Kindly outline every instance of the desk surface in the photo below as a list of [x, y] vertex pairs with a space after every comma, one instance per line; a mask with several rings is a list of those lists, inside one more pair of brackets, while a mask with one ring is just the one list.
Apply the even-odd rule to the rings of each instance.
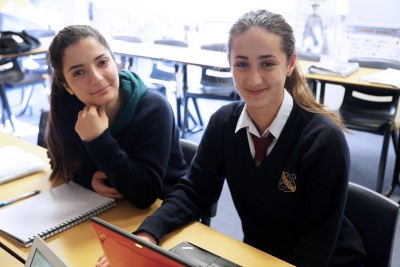
[[11, 54], [3, 55], [5, 54], [0, 54], [0, 59], [9, 58], [13, 58], [27, 56], [36, 54], [47, 53], [48, 51], [49, 46], [53, 38], [54, 37], [44, 37], [46, 38], [41, 38], [39, 39], [40, 43], [41, 43], [39, 47], [22, 53], [15, 54]]
[[15, 258], [10, 254], [4, 250], [5, 249], [0, 248], [0, 261], [2, 266], [13, 267], [23, 267], [23, 264]]
[[342, 77], [326, 75], [316, 74], [312, 74], [308, 72], [308, 67], [315, 63], [311, 61], [306, 61], [300, 60], [299, 63], [301, 69], [305, 77], [308, 78], [321, 81], [328, 83], [343, 85], [357, 85], [370, 87], [384, 89], [388, 89], [398, 91], [400, 91], [400, 89], [394, 86], [377, 83], [373, 83], [367, 82], [360, 80], [361, 77], [375, 73], [382, 70], [378, 69], [368, 68], [359, 68], [359, 70], [353, 73], [346, 77]]
[[[161, 60], [167, 60], [174, 61], [179, 63], [200, 66], [207, 66], [221, 68], [229, 68], [229, 64], [226, 52], [220, 52], [205, 50], [198, 48], [189, 48], [156, 44], [140, 43], [133, 43], [117, 40], [112, 40], [110, 43], [111, 48], [114, 53]], [[329, 83], [339, 84], [343, 85], [348, 84], [357, 85], [394, 90], [400, 90], [399, 88], [389, 85], [365, 82], [360, 80], [360, 77], [374, 73], [382, 70], [370, 68], [362, 68], [346, 77], [339, 77], [326, 75], [312, 74], [308, 72], [308, 67], [315, 62], [309, 61], [299, 60], [299, 65], [305, 77]]]
[[[187, 226], [167, 235], [160, 244], [164, 248], [169, 249], [183, 241], [189, 241], [228, 259], [244, 266], [292, 266], [287, 263], [237, 240], [212, 229], [198, 222], [193, 222]], [[94, 233], [89, 222], [85, 222], [46, 240], [46, 243], [53, 249], [71, 266], [93, 266], [102, 252], [101, 248]], [[117, 206], [99, 215], [98, 217], [130, 232], [134, 231], [145, 218], [153, 212], [162, 202], [158, 201], [149, 208], [144, 210], [138, 209], [126, 200], [117, 201]], [[50, 187], [48, 180], [49, 169], [48, 171], [29, 176], [6, 184], [0, 185], [0, 200], [6, 199], [21, 193], [34, 189], [48, 190]], [[35, 153], [46, 159], [46, 152], [43, 148], [36, 146], [16, 137], [4, 133], [0, 133], [0, 146], [15, 144]], [[4, 235], [0, 233], [0, 241], [17, 254], [26, 260], [30, 248], [25, 248], [8, 238]]]
[[124, 41], [112, 40], [110, 43], [111, 48], [114, 53], [118, 54], [134, 56], [159, 60], [167, 60], [179, 63], [201, 66], [207, 66], [223, 68], [229, 68], [229, 64], [226, 52], [221, 52], [199, 49], [201, 48], [182, 47], [158, 44], [140, 43], [132, 43]]

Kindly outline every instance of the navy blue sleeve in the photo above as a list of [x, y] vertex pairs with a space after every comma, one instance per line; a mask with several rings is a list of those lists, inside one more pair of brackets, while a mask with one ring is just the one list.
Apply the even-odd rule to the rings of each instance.
[[217, 126], [218, 124], [217, 114], [213, 114], [204, 133], [196, 155], [189, 170], [187, 177], [182, 178], [173, 191], [164, 201], [161, 207], [156, 210], [154, 214], [146, 218], [139, 228], [134, 232], [146, 231], [152, 234], [158, 241], [166, 234], [192, 221], [197, 220], [217, 201], [221, 193], [224, 181], [223, 173], [222, 150], [218, 147], [221, 143], [218, 139], [221, 135]]
[[115, 187], [123, 196], [129, 200], [139, 208], [145, 208], [152, 204], [160, 195], [168, 165], [175, 124], [173, 112], [168, 102], [162, 97], [155, 96], [149, 97], [144, 96], [137, 106], [135, 117], [130, 125], [121, 133], [117, 136], [118, 141], [111, 134], [109, 130], [107, 130], [93, 141], [84, 143], [87, 150], [99, 169], [105, 173], [111, 186]]

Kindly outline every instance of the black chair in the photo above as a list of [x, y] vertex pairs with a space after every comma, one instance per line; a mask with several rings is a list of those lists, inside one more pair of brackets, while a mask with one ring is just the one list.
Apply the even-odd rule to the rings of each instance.
[[[189, 115], [188, 106], [189, 100], [192, 100], [200, 126], [204, 125], [199, 107], [197, 101], [200, 98], [206, 99], [223, 100], [232, 101], [239, 100], [240, 98], [235, 89], [231, 73], [229, 69], [219, 69], [203, 66], [202, 71], [201, 78], [199, 86], [193, 86], [188, 88], [184, 95], [184, 116], [183, 129], [188, 129], [188, 121]], [[225, 51], [225, 44], [219, 43], [213, 43], [215, 44], [202, 45], [200, 49], [215, 51]], [[186, 131], [182, 131], [182, 137], [184, 137]]]
[[[156, 91], [163, 95], [165, 98], [166, 96], [166, 88], [163, 84], [155, 82], [147, 81], [146, 77], [142, 77], [144, 82], [146, 85], [148, 89]], [[119, 66], [119, 69], [125, 69], [129, 70], [134, 71], [134, 64], [135, 60], [133, 56], [120, 55], [121, 62]], [[130, 35], [116, 35], [112, 37], [114, 40], [118, 40], [123, 41], [130, 43], [142, 43], [142, 41], [139, 37]]]
[[47, 123], [49, 115], [49, 111], [45, 110], [42, 110], [41, 113], [39, 120], [38, 134], [37, 141], [37, 145], [41, 146], [42, 147], [47, 148], [47, 146], [45, 142], [45, 137], [47, 125]]
[[[197, 151], [198, 144], [192, 141], [185, 139], [180, 138], [180, 142], [185, 160], [190, 167], [190, 165]], [[200, 222], [208, 226], [210, 226], [211, 222], [211, 218], [216, 216], [218, 202], [213, 205], [208, 213], [204, 217], [200, 218]]]
[[[377, 178], [376, 191], [382, 194], [387, 159], [390, 137], [392, 137], [395, 152], [397, 151], [398, 135], [398, 131], [395, 124], [395, 118], [399, 101], [399, 92], [394, 90], [380, 89], [379, 90], [361, 86], [349, 86], [351, 85], [345, 87], [345, 92], [342, 104], [341, 104], [339, 111], [347, 127], [351, 130], [361, 131], [381, 135], [383, 136], [383, 140], [379, 163]], [[371, 62], [369, 67], [375, 66]], [[362, 67], [367, 66], [360, 63]]]
[[29, 107], [34, 88], [37, 85], [41, 85], [46, 89], [46, 76], [40, 73], [36, 73], [28, 71], [23, 70], [20, 65], [18, 58], [14, 58], [10, 59], [2, 59], [0, 63], [0, 79], [1, 83], [0, 88], [0, 92], [2, 111], [2, 122], [5, 127], [6, 121], [9, 120], [13, 132], [16, 130], [15, 127], [14, 117], [10, 103], [7, 96], [7, 91], [9, 91], [17, 89], [21, 89], [21, 99], [19, 105], [20, 110], [17, 115], [21, 115], [25, 113]]
[[396, 232], [399, 213], [399, 204], [384, 196], [367, 188], [357, 184], [349, 183], [347, 201], [345, 214], [355, 227], [363, 240], [367, 258], [366, 267], [387, 267], [391, 266], [391, 259]]

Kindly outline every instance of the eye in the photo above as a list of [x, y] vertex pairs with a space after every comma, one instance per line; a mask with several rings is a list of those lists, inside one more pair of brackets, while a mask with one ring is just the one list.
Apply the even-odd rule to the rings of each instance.
[[238, 62], [234, 65], [239, 68], [243, 68], [248, 67], [248, 64], [249, 63], [245, 62], [241, 61], [243, 62]]
[[98, 64], [99, 66], [103, 66], [108, 65], [106, 64], [110, 61], [107, 59], [101, 59]]
[[84, 72], [81, 70], [78, 70], [74, 71], [72, 75], [75, 77], [82, 75], [83, 75]]
[[265, 61], [267, 62], [262, 62], [261, 65], [263, 68], [269, 68], [275, 65], [273, 62]]

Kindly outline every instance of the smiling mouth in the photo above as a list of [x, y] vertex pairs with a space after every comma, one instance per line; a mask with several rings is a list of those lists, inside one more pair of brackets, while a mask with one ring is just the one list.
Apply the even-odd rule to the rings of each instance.
[[110, 85], [106, 86], [98, 90], [97, 90], [91, 94], [100, 94], [105, 92], [109, 86]]
[[250, 90], [247, 90], [250, 95], [258, 95], [265, 91], [267, 89], [263, 88], [265, 89]]

